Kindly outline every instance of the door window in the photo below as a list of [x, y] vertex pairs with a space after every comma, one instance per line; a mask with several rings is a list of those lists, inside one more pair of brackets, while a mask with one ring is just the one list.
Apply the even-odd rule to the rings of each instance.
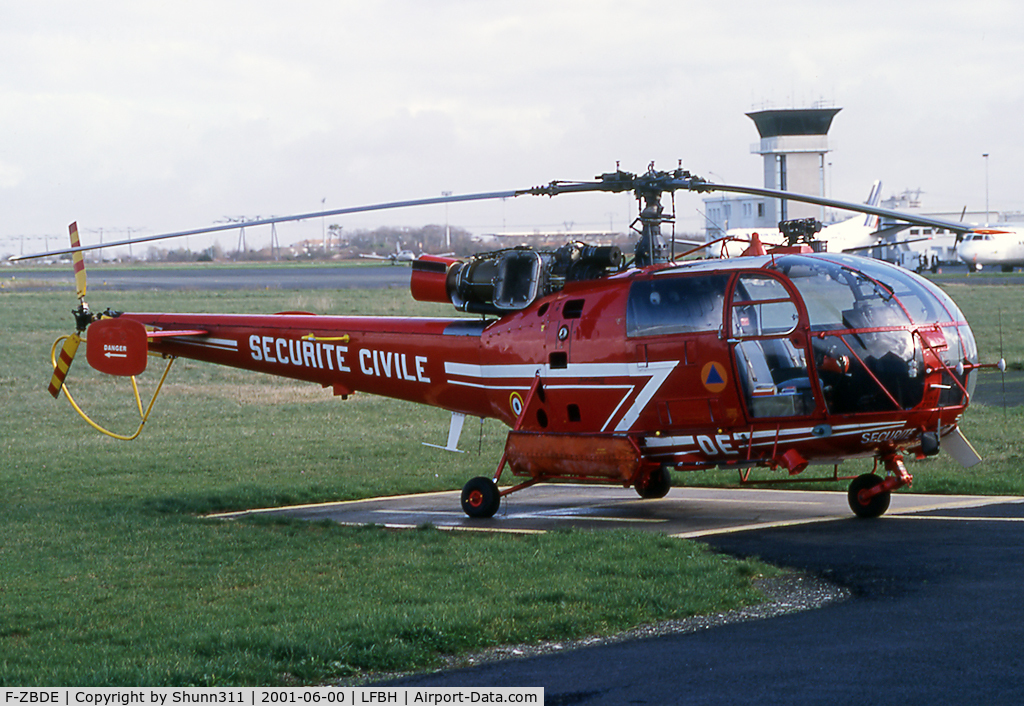
[[726, 288], [729, 279], [729, 275], [718, 274], [702, 276], [660, 277], [635, 282], [630, 290], [627, 312], [627, 336], [645, 336], [714, 331], [719, 331], [722, 325]]
[[793, 341], [792, 336], [799, 322], [799, 311], [781, 282], [768, 276], [753, 274], [739, 277], [731, 303], [730, 338], [734, 343], [736, 366], [750, 416], [758, 418], [799, 416], [814, 413], [816, 406], [808, 372], [805, 348]]

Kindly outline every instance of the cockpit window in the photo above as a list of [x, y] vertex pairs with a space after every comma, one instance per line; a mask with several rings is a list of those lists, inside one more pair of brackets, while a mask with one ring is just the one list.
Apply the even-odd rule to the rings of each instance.
[[856, 269], [826, 260], [801, 257], [784, 257], [778, 261], [776, 267], [789, 276], [799, 291], [807, 308], [811, 329], [815, 331], [902, 326], [910, 323], [909, 318], [890, 286]]
[[730, 276], [726, 274], [698, 276], [666, 276], [637, 281], [631, 286], [627, 310], [627, 336], [642, 336], [697, 332], [717, 331], [722, 326], [726, 287]]
[[759, 275], [743, 275], [738, 281], [732, 300], [732, 319], [733, 335], [740, 337], [785, 335], [795, 330], [799, 317], [798, 311], [785, 287], [775, 278]]
[[[827, 407], [831, 413], [908, 409], [920, 404], [924, 393], [923, 346], [925, 341], [954, 373], [959, 361], [976, 359], [976, 345], [959, 309], [941, 289], [915, 274], [881, 261], [830, 253], [825, 257], [790, 255], [777, 260], [774, 267], [788, 275], [800, 293], [807, 308], [812, 332], [812, 347]], [[951, 390], [943, 405], [954, 405], [974, 388], [972, 371], [945, 382]]]
[[851, 265], [855, 264], [857, 269], [873, 279], [881, 283], [894, 294], [914, 324], [950, 323], [963, 318], [955, 304], [946, 294], [926, 280], [907, 270], [880, 261], [859, 259], [854, 263], [851, 257], [844, 255], [836, 255], [834, 259]]
[[731, 302], [731, 342], [735, 344], [734, 353], [738, 378], [742, 386], [749, 415], [756, 418], [797, 416], [814, 413], [816, 406], [808, 373], [805, 349], [788, 338], [799, 325], [799, 312], [788, 291], [778, 279], [761, 273], [742, 274], [738, 279]]

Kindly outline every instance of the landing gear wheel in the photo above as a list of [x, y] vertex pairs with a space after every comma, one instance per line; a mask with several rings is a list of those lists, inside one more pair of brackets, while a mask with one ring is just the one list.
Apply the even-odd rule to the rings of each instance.
[[635, 488], [640, 497], [646, 499], [656, 499], [665, 497], [671, 488], [671, 477], [668, 468], [663, 465], [651, 471], [645, 482], [636, 484]]
[[461, 492], [461, 507], [470, 518], [490, 518], [496, 513], [500, 506], [501, 496], [499, 491], [492, 479], [485, 477], [476, 477], [467, 482]]
[[849, 487], [848, 496], [850, 507], [857, 516], [863, 518], [876, 518], [885, 513], [889, 506], [891, 497], [891, 491], [884, 491], [865, 499], [860, 498], [861, 491], [867, 490], [883, 483], [883, 479], [877, 475], [868, 473], [859, 476], [852, 481]]

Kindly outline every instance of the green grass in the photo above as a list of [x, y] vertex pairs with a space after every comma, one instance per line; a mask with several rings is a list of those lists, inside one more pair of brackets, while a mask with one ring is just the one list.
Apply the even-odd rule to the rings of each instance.
[[[418, 444], [444, 441], [449, 416], [440, 410], [359, 395], [343, 401], [317, 386], [178, 360], [146, 430], [136, 442], [118, 442], [95, 433], [61, 400], [47, 396], [50, 345], [57, 335], [70, 332], [73, 294], [0, 292], [0, 428], [2, 497], [0, 507], [0, 685], [143, 685], [306, 684], [351, 679], [373, 672], [431, 668], [442, 655], [501, 644], [563, 639], [620, 631], [642, 623], [725, 610], [762, 599], [751, 580], [774, 569], [713, 554], [699, 544], [630, 532], [557, 532], [533, 537], [347, 527], [302, 522], [218, 521], [196, 517], [208, 511], [457, 488], [468, 478], [493, 471], [507, 431], [494, 421], [466, 429], [462, 445], [475, 453], [453, 456]], [[94, 307], [163, 310], [449, 313], [441, 307], [411, 303], [406, 292], [259, 292], [93, 293]], [[127, 386], [92, 373], [81, 354], [68, 377], [76, 398], [102, 422], [121, 432], [131, 432], [138, 420]], [[145, 399], [161, 367], [155, 364], [142, 376]]]
[[958, 304], [974, 330], [983, 362], [995, 362], [1001, 355], [1006, 359], [1009, 369], [1024, 370], [1024, 338], [1021, 334], [1024, 329], [1024, 304], [1021, 285], [972, 285], [970, 279], [965, 278], [962, 282], [949, 283], [944, 282], [940, 285]]

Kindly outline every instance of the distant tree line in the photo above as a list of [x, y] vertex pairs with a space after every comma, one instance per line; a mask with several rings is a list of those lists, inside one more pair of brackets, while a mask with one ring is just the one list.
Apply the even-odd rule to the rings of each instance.
[[359, 253], [374, 252], [386, 254], [400, 250], [410, 250], [417, 253], [423, 252], [432, 253], [453, 252], [458, 255], [469, 255], [479, 250], [479, 245], [473, 241], [471, 233], [463, 228], [440, 225], [429, 225], [418, 227], [382, 227], [372, 230], [355, 230], [341, 238], [346, 248], [354, 251], [357, 257]]
[[[147, 255], [147, 260], [169, 262], [328, 260], [355, 259], [364, 254], [389, 255], [406, 249], [417, 255], [424, 253], [436, 254], [449, 253], [456, 257], [466, 257], [480, 252], [518, 245], [528, 245], [540, 248], [555, 248], [576, 237], [592, 242], [620, 245], [627, 257], [631, 257], [636, 233], [599, 233], [596, 241], [582, 234], [548, 232], [510, 238], [503, 242], [483, 242], [465, 228], [432, 224], [418, 227], [385, 226], [373, 229], [346, 229], [343, 225], [333, 224], [325, 231], [325, 236], [274, 248], [267, 246], [260, 249], [226, 250], [218, 244], [199, 251], [182, 248], [171, 249], [151, 247]], [[676, 246], [676, 253], [686, 250], [685, 246]]]
[[480, 250], [479, 244], [474, 242], [471, 233], [463, 228], [440, 225], [429, 225], [418, 227], [382, 227], [374, 229], [347, 230], [338, 225], [331, 225], [326, 239], [315, 239], [276, 248], [266, 247], [244, 251], [226, 250], [218, 244], [200, 251], [181, 248], [172, 249], [149, 247], [147, 260], [170, 262], [195, 262], [231, 260], [246, 261], [331, 259], [358, 258], [360, 254], [373, 253], [387, 255], [402, 250], [410, 250], [416, 253], [453, 253], [458, 256], [468, 256]]

